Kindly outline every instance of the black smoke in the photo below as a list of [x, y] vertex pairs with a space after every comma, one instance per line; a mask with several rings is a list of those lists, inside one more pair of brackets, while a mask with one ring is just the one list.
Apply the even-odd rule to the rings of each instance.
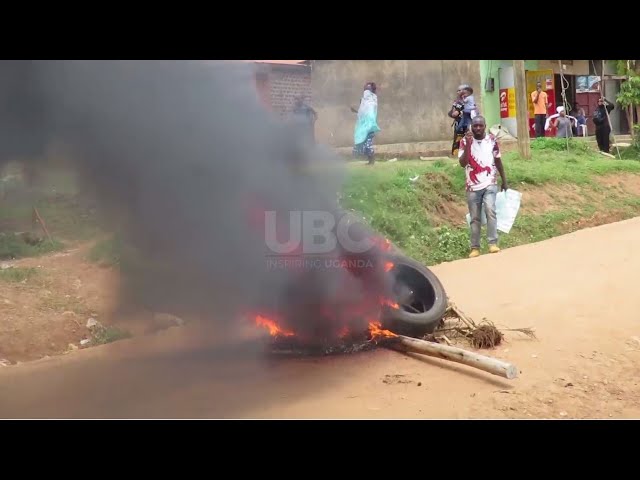
[[[1, 65], [1, 159], [38, 159], [52, 142], [64, 146], [82, 178], [83, 189], [94, 193], [105, 219], [104, 228], [119, 232], [124, 242], [122, 304], [208, 319], [221, 327], [233, 325], [244, 312], [265, 310], [279, 313], [286, 323], [309, 336], [330, 336], [336, 322], [347, 322], [345, 311], [358, 316], [363, 302], [373, 302], [381, 292], [379, 268], [359, 276], [333, 267], [312, 270], [303, 276], [288, 269], [269, 266], [263, 227], [251, 219], [265, 210], [275, 210], [285, 219], [290, 211], [338, 211], [337, 198], [343, 178], [339, 159], [325, 149], [305, 146], [297, 130], [262, 107], [256, 92], [253, 65], [222, 62], [167, 61], [9, 61]], [[328, 257], [339, 258], [334, 251]]]

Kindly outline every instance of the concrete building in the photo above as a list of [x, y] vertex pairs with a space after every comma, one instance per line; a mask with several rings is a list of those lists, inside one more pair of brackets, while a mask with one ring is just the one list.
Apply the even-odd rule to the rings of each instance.
[[260, 99], [267, 108], [281, 115], [285, 114], [293, 108], [296, 96], [302, 96], [308, 99], [311, 97], [311, 71], [308, 60], [248, 60], [256, 65], [256, 85]]
[[[543, 88], [548, 91], [552, 107], [548, 114], [555, 114], [555, 108], [566, 103], [571, 107], [578, 103], [583, 108], [588, 119], [588, 135], [595, 135], [595, 126], [590, 119], [599, 97], [603, 92], [607, 99], [614, 101], [620, 88], [621, 80], [614, 75], [613, 66], [605, 62], [604, 74], [602, 68], [603, 60], [526, 60], [525, 65], [527, 80], [527, 99], [534, 89], [536, 81], [541, 81]], [[515, 136], [517, 129], [515, 114], [515, 98], [512, 60], [480, 60], [482, 112], [489, 125], [500, 124]], [[626, 134], [630, 132], [626, 116], [620, 108], [616, 108], [611, 114], [612, 130], [614, 134]], [[533, 106], [529, 100], [530, 126], [530, 134], [534, 136], [533, 121]]]
[[[489, 126], [500, 125], [515, 136], [517, 132], [515, 113], [515, 96], [512, 60], [251, 60], [256, 66], [256, 86], [263, 104], [281, 116], [291, 111], [296, 96], [305, 96], [317, 112], [316, 137], [319, 142], [335, 147], [351, 148], [353, 144], [353, 129], [356, 117], [350, 108], [359, 106], [364, 84], [371, 81], [377, 83], [379, 103], [378, 120], [382, 130], [376, 138], [376, 145], [421, 144], [438, 143], [437, 150], [446, 151], [452, 138], [451, 120], [447, 115], [459, 84], [468, 83], [473, 87], [476, 101]], [[606, 97], [614, 101], [621, 80], [606, 76], [612, 73], [610, 65], [605, 67], [605, 82], [597, 81], [602, 75], [602, 60], [527, 60], [525, 64], [527, 79], [527, 99], [534, 89], [536, 81], [541, 81], [550, 94], [552, 106], [548, 113], [555, 113], [555, 108], [566, 100], [572, 107], [577, 100], [589, 118], [604, 85]], [[617, 108], [612, 115], [613, 133], [628, 133], [627, 117]], [[533, 136], [533, 107], [529, 101], [530, 119], [530, 131]], [[592, 136], [596, 130], [590, 121], [588, 132]]]
[[407, 60], [312, 60], [311, 66], [312, 103], [317, 112], [316, 135], [320, 142], [337, 147], [349, 147], [353, 145], [353, 129], [356, 117], [349, 106], [358, 107], [365, 83], [376, 82], [379, 101], [379, 123], [382, 130], [376, 139], [376, 144], [392, 144], [449, 140], [451, 136], [451, 119], [446, 115], [454, 99], [457, 86], [463, 82], [476, 86], [480, 84], [480, 65], [478, 61]]

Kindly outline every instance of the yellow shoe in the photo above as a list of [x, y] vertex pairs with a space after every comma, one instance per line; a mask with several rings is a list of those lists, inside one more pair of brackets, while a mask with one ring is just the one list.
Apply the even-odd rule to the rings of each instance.
[[489, 252], [492, 253], [496, 253], [500, 252], [500, 248], [496, 245], [495, 244], [491, 244], [490, 246], [489, 244]]
[[472, 249], [469, 255], [469, 258], [474, 258], [480, 256], [480, 251], [481, 250], [473, 248], [475, 249]]

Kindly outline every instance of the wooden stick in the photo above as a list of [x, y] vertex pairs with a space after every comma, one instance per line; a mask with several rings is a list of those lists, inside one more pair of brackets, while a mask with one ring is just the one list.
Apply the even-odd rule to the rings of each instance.
[[458, 348], [417, 339], [400, 335], [389, 340], [384, 345], [405, 352], [410, 352], [419, 353], [464, 364], [508, 379], [512, 379], [516, 378], [518, 374], [518, 370], [515, 365], [496, 359]]
[[36, 207], [33, 207], [33, 210], [36, 217], [41, 226], [42, 227], [50, 242], [52, 242], [52, 238], [48, 230], [44, 221], [40, 215]]
[[459, 319], [465, 323], [472, 329], [476, 329], [477, 327], [475, 323], [463, 312], [453, 303], [449, 303], [449, 308], [457, 315]]

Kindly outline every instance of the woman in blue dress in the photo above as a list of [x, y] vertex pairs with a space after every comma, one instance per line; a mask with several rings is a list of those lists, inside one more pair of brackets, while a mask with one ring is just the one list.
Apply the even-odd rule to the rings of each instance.
[[375, 164], [373, 141], [375, 134], [381, 130], [377, 123], [377, 119], [378, 99], [376, 93], [376, 83], [370, 82], [365, 85], [359, 109], [351, 108], [352, 112], [357, 113], [357, 119], [354, 131], [354, 145], [353, 152], [354, 156], [366, 156], [369, 165]]

